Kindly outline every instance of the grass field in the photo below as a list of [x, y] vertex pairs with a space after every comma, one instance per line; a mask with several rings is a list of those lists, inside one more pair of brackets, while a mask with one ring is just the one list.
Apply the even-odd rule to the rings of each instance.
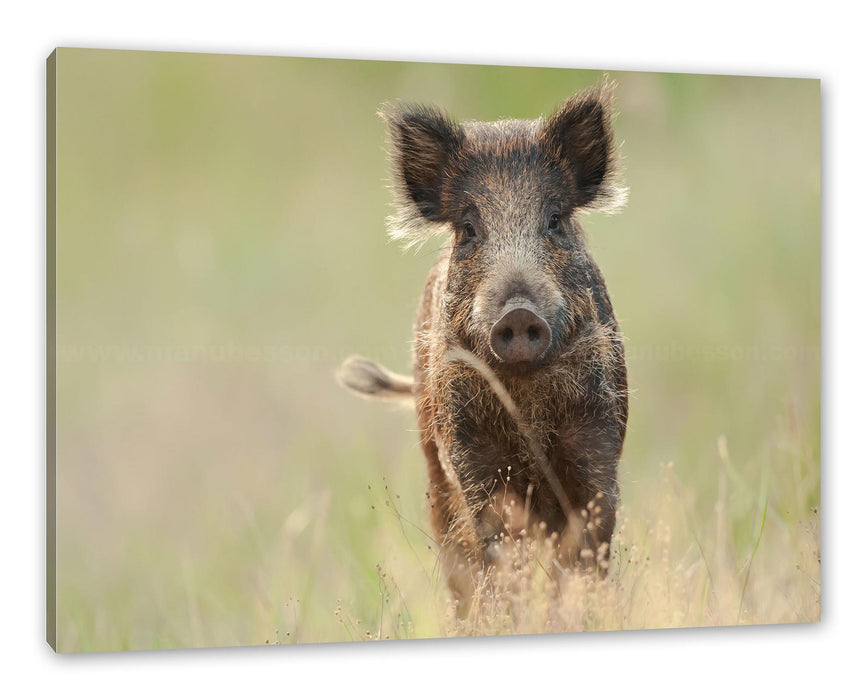
[[337, 641], [354, 639], [816, 621], [820, 615], [820, 91], [818, 81], [617, 72], [617, 124], [630, 200], [622, 214], [588, 216], [584, 223], [626, 338], [632, 410], [621, 468], [622, 506], [608, 580], [564, 579], [554, 586], [531, 555], [506, 596], [479, 602], [468, 622], [456, 621], [448, 605], [425, 510], [425, 470], [411, 413], [358, 400], [337, 387], [332, 373], [346, 355], [360, 353], [406, 373], [414, 312], [436, 246], [406, 255], [383, 234], [389, 199], [383, 125], [375, 114], [382, 101], [400, 99], [437, 103], [459, 118], [537, 117], [601, 75], [592, 71], [63, 50], [58, 55], [57, 404], [57, 641], [62, 652]]

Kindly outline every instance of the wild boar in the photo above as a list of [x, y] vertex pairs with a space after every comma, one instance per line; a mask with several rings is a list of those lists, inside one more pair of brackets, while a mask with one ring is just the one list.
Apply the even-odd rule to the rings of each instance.
[[496, 563], [503, 541], [540, 532], [556, 534], [558, 565], [605, 573], [618, 502], [617, 470], [626, 430], [628, 399], [623, 342], [602, 275], [591, 255], [578, 217], [589, 210], [613, 210], [625, 202], [626, 189], [620, 184], [612, 120], [612, 85], [605, 81], [569, 98], [549, 118], [458, 123], [437, 108], [417, 105], [387, 106], [382, 113], [390, 135], [396, 214], [389, 219], [391, 237], [413, 246], [441, 233], [451, 242], [439, 255], [427, 279], [414, 330], [414, 377], [402, 377], [358, 356], [346, 359], [337, 376], [346, 387], [370, 397], [413, 399], [430, 482], [428, 495], [443, 568], [453, 593], [464, 607], [487, 569]]

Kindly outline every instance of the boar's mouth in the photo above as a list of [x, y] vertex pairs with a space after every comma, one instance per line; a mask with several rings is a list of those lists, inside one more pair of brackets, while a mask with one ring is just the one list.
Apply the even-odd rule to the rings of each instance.
[[531, 301], [521, 296], [509, 300], [505, 305], [498, 319], [492, 326], [488, 340], [491, 351], [507, 371], [526, 372], [541, 363], [551, 346], [552, 334], [550, 326]]

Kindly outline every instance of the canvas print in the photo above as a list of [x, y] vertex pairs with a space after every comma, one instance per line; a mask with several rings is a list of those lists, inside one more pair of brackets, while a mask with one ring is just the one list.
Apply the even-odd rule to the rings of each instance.
[[820, 82], [807, 79], [73, 49], [57, 49], [48, 60], [48, 369], [48, 640], [58, 652], [81, 652], [817, 622], [820, 618]]

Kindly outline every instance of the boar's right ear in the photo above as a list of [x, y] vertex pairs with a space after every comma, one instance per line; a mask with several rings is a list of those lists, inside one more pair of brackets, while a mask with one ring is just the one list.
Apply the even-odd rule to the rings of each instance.
[[428, 224], [442, 224], [445, 218], [442, 198], [446, 172], [464, 141], [464, 133], [460, 125], [435, 108], [418, 105], [386, 105], [380, 112], [388, 127], [392, 151], [393, 180], [397, 195], [397, 215], [389, 219], [392, 237], [406, 239], [409, 245], [421, 242], [439, 228]]
[[617, 152], [614, 140], [612, 109], [613, 85], [605, 79], [598, 84], [571, 97], [546, 121], [541, 132], [541, 142], [551, 156], [566, 171], [573, 181], [576, 195], [575, 206], [577, 210], [614, 210], [624, 204], [628, 190], [620, 185]]

